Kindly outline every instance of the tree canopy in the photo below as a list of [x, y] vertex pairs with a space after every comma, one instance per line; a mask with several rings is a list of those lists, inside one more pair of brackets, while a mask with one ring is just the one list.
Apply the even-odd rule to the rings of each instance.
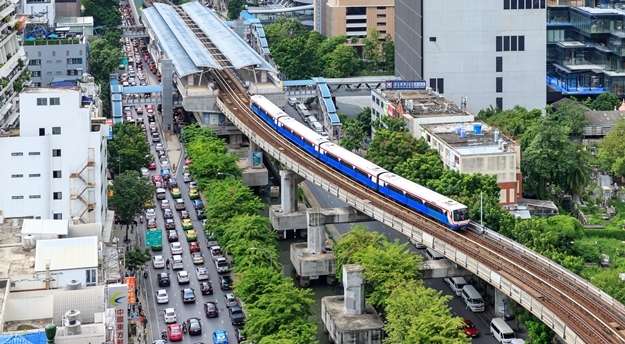
[[134, 216], [140, 212], [144, 207], [145, 202], [153, 198], [154, 191], [154, 187], [147, 177], [142, 177], [138, 171], [128, 170], [116, 176], [111, 187], [114, 195], [109, 200], [109, 204], [114, 207], [118, 216], [127, 221], [132, 222]]
[[127, 270], [139, 271], [145, 264], [151, 260], [151, 254], [149, 249], [142, 250], [138, 246], [133, 249], [125, 252], [125, 259], [124, 263]]
[[228, 20], [236, 20], [240, 17], [240, 12], [244, 10], [246, 5], [246, 1], [244, 0], [227, 0], [226, 7], [227, 5], [228, 13]]
[[145, 135], [139, 126], [126, 122], [120, 122], [113, 125], [113, 139], [108, 142], [108, 167], [116, 173], [128, 171], [135, 171], [139, 172], [142, 167], [146, 167], [150, 162], [152, 158], [149, 154], [149, 146], [145, 139]]
[[611, 172], [618, 176], [625, 176], [625, 140], [622, 139], [625, 137], [625, 119], [620, 119], [615, 127], [613, 127], [609, 133], [600, 141], [598, 155], [599, 160], [603, 169]]
[[370, 139], [371, 135], [371, 110], [369, 107], [365, 107], [357, 116], [356, 118], [349, 118], [341, 114], [339, 116], [342, 126], [343, 137], [340, 142], [341, 146], [351, 151], [358, 151], [365, 148], [366, 145]]
[[610, 92], [603, 92], [596, 98], [590, 102], [589, 107], [594, 110], [601, 111], [612, 111], [618, 108], [622, 104], [618, 97], [614, 94]]

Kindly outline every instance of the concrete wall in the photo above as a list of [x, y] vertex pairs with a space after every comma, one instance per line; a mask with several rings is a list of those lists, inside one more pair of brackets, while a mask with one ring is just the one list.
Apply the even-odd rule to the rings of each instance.
[[75, 76], [78, 78], [84, 73], [88, 73], [87, 44], [64, 44], [62, 45], [25, 45], [24, 49], [30, 61], [28, 68], [31, 72], [31, 81], [38, 84], [43, 87], [49, 86], [54, 77], [62, 77]]
[[[345, 34], [348, 36], [365, 36], [370, 28], [376, 28], [382, 35], [389, 34], [393, 39], [395, 18], [394, 11], [394, 0], [328, 0], [326, 4], [325, 13], [325, 30], [324, 34], [329, 37]], [[362, 16], [347, 15], [347, 7], [366, 7], [366, 14]], [[348, 21], [353, 19], [363, 20], [367, 20], [362, 23], [349, 23]], [[358, 28], [358, 31], [347, 31], [348, 27], [354, 29]]]

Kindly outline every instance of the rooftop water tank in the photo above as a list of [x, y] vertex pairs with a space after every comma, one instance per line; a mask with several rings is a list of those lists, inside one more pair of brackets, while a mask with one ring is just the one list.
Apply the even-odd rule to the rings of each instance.
[[65, 313], [63, 317], [63, 324], [66, 330], [68, 335], [76, 335], [81, 334], [81, 312], [77, 310], [70, 310]]
[[456, 135], [460, 135], [461, 133], [462, 126], [459, 122], [456, 126], [455, 131]]
[[71, 280], [66, 282], [66, 290], [77, 290], [81, 289], [81, 282], [77, 280]]
[[480, 123], [473, 123], [473, 130], [475, 135], [482, 135], [482, 124]]
[[467, 138], [467, 133], [465, 129], [463, 128], [462, 128], [460, 133], [460, 137], [463, 138]]
[[34, 236], [29, 234], [29, 235], [24, 236], [22, 239], [22, 247], [24, 251], [29, 251], [35, 248], [36, 244], [36, 240]]

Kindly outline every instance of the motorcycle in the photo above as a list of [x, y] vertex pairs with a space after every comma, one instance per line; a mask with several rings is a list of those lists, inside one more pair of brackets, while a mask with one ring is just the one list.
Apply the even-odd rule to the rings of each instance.
[[161, 336], [162, 340], [167, 341], [167, 332], [168, 331], [164, 330], [161, 332]]
[[138, 218], [140, 219], [140, 223], [143, 223], [143, 216], [142, 215]]
[[145, 279], [146, 278], [148, 277], [148, 269], [147, 268], [145, 269], [144, 270], [143, 274]]
[[188, 333], [187, 332], [187, 328], [186, 323], [183, 323], [182, 329], [184, 334]]

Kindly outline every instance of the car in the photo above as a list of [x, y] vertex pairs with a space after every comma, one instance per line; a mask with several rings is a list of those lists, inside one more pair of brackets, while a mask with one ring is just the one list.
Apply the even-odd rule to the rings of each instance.
[[190, 279], [187, 271], [181, 270], [183, 271], [178, 271], [177, 274], [178, 283], [181, 284], [186, 284], [190, 283]]
[[136, 110], [137, 115], [142, 115], [143, 113], [143, 108], [141, 107], [137, 107]]
[[214, 330], [212, 334], [213, 344], [229, 344], [228, 339], [227, 332], [223, 330]]
[[423, 249], [427, 248], [427, 246], [420, 242], [416, 240], [411, 237], [410, 236], [409, 240], [411, 244], [413, 244], [414, 247], [418, 249]]
[[196, 274], [198, 281], [208, 280], [209, 278], [209, 274], [206, 268], [207, 267], [202, 266], [200, 267], [196, 267]]
[[245, 334], [243, 334], [242, 329], [235, 328], [235, 338], [237, 339], [237, 343], [240, 343], [246, 340], [247, 340], [247, 338]]
[[170, 244], [171, 255], [181, 255], [183, 254], [183, 250], [181, 244], [178, 242], [174, 242]]
[[177, 179], [175, 178], [170, 178], [169, 181], [169, 187], [172, 188], [177, 188], [178, 186]]
[[142, 167], [141, 170], [142, 176], [147, 177], [149, 176], [149, 172], [148, 168], [144, 167]]
[[155, 219], [148, 219], [147, 222], [147, 228], [150, 229], [156, 229], [157, 227], [157, 223]]
[[204, 259], [203, 255], [199, 252], [195, 252], [191, 254], [192, 258], [193, 264], [202, 264], [204, 263]]
[[154, 268], [157, 269], [164, 268], [165, 266], [165, 261], [163, 257], [164, 256], [158, 255], [152, 257], [152, 263]]
[[196, 298], [195, 296], [195, 292], [193, 288], [186, 288], [181, 291], [181, 292], [183, 299], [183, 303], [191, 303], [195, 302]]
[[198, 220], [202, 220], [207, 218], [206, 217], [204, 211], [205, 210], [197, 209], [196, 210], [196, 215]]
[[191, 189], [188, 191], [188, 195], [191, 200], [195, 200], [199, 198], [199, 193], [197, 189]]
[[170, 209], [170, 204], [168, 200], [162, 200], [161, 203], [161, 207], [162, 211], [164, 209]]
[[168, 230], [175, 230], [176, 226], [175, 222], [172, 217], [171, 219], [165, 219], [165, 229]]
[[201, 250], [201, 248], [198, 242], [196, 241], [192, 242], [190, 242], [189, 245], [190, 252], [200, 252]]
[[212, 260], [216, 260], [217, 257], [221, 257], [223, 256], [222, 251], [220, 246], [211, 246], [209, 249], [211, 256]]
[[167, 329], [169, 340], [172, 341], [181, 341], [183, 338], [182, 330], [181, 325], [177, 324], [172, 324], [168, 326], [168, 331]]
[[185, 234], [187, 242], [196, 241], [197, 241], [197, 234], [195, 230], [193, 229], [185, 231]]
[[190, 215], [188, 211], [184, 210], [180, 212], [180, 215], [181, 219], [190, 219]]
[[223, 257], [217, 257], [214, 261], [217, 271], [219, 274], [226, 273], [229, 271], [229, 265], [227, 259]]
[[299, 103], [298, 102], [297, 98], [288, 98], [288, 104], [291, 106], [295, 106]]
[[183, 174], [183, 182], [186, 183], [191, 182], [193, 180], [190, 173], [189, 174], [188, 172]]
[[198, 183], [194, 181], [190, 181], [188, 184], [188, 188], [191, 189], [196, 189], [198, 188], [197, 184]]
[[148, 167], [149, 170], [156, 170], [157, 166], [155, 162], [153, 160], [153, 163], [152, 161]]
[[233, 281], [230, 275], [222, 275], [220, 278], [220, 289], [223, 290], [230, 290], [232, 289]]
[[179, 188], [174, 188], [170, 190], [172, 197], [172, 198], [177, 199], [181, 198], [182, 196], [181, 192]]
[[169, 168], [162, 168], [161, 171], [161, 176], [165, 179], [169, 177], [170, 175], [171, 177], [171, 172]]
[[168, 163], [168, 158], [166, 157], [160, 157], [159, 159], [161, 163], [166, 162]]
[[235, 296], [231, 293], [226, 293], [224, 296], [225, 300], [225, 304], [227, 308], [229, 308], [233, 306], [238, 306], [238, 302]]
[[183, 230], [187, 231], [188, 230], [193, 230], [193, 224], [191, 219], [189, 218], [183, 218], [181, 222]]
[[177, 234], [176, 230], [168, 230], [168, 242], [177, 242], [179, 240], [178, 233]]
[[164, 147], [162, 143], [159, 143], [155, 145], [155, 150], [158, 151], [164, 151]]
[[209, 248], [213, 246], [217, 246], [218, 244], [217, 239], [215, 233], [211, 232], [207, 232], [209, 233], [206, 233], [206, 246]]
[[193, 205], [194, 209], [199, 210], [204, 208], [204, 205], [200, 199], [197, 199], [193, 200]]
[[155, 142], [160, 142], [161, 140], [160, 135], [156, 132], [154, 133], [152, 133], [152, 141]]
[[185, 166], [188, 166], [192, 164], [192, 160], [188, 157], [186, 157], [185, 160]]
[[200, 287], [202, 296], [203, 295], [209, 295], [213, 294], [213, 288], [211, 283], [209, 282], [211, 281], [207, 281], [205, 282], [200, 282]]
[[146, 219], [154, 219], [156, 218], [156, 214], [155, 209], [147, 209], [146, 212]]
[[161, 287], [165, 287], [170, 286], [171, 282], [170, 281], [169, 273], [162, 272], [164, 273], [159, 273], [157, 276], [158, 286]]
[[470, 338], [474, 338], [479, 336], [479, 332], [478, 330], [470, 319], [464, 319], [464, 324], [462, 330], [466, 335], [466, 336]]
[[[174, 206], [176, 210], [185, 210], [186, 208], [186, 204], [184, 200], [179, 198], [177, 199], [175, 199]], [[177, 191], [180, 192], [180, 190], [176, 188], [175, 190], [179, 190]]]
[[201, 335], [202, 330], [201, 321], [199, 318], [195, 317], [186, 320], [187, 327], [189, 335]]
[[176, 323], [177, 321], [177, 316], [175, 312], [174, 308], [168, 308], [164, 309], [164, 319], [166, 324], [172, 323]]
[[148, 199], [144, 204], [144, 208], [148, 209], [149, 208], [153, 208], [155, 205], [154, 200], [152, 199]]
[[219, 310], [217, 306], [217, 302], [213, 301], [209, 301], [204, 303], [204, 310], [206, 317], [217, 317], [219, 314]]
[[164, 219], [173, 219], [173, 212], [170, 208], [166, 208], [164, 209], [163, 210], [163, 215]]
[[233, 306], [229, 308], [229, 315], [231, 320], [231, 324], [237, 326], [243, 326], [245, 323], [245, 315], [241, 306]]
[[168, 295], [166, 290], [162, 289], [159, 289], [155, 294], [156, 302], [159, 304], [168, 303], [169, 300]]
[[159, 175], [153, 175], [151, 178], [153, 183], [156, 184], [158, 182], [162, 183], [163, 182], [163, 178]]

